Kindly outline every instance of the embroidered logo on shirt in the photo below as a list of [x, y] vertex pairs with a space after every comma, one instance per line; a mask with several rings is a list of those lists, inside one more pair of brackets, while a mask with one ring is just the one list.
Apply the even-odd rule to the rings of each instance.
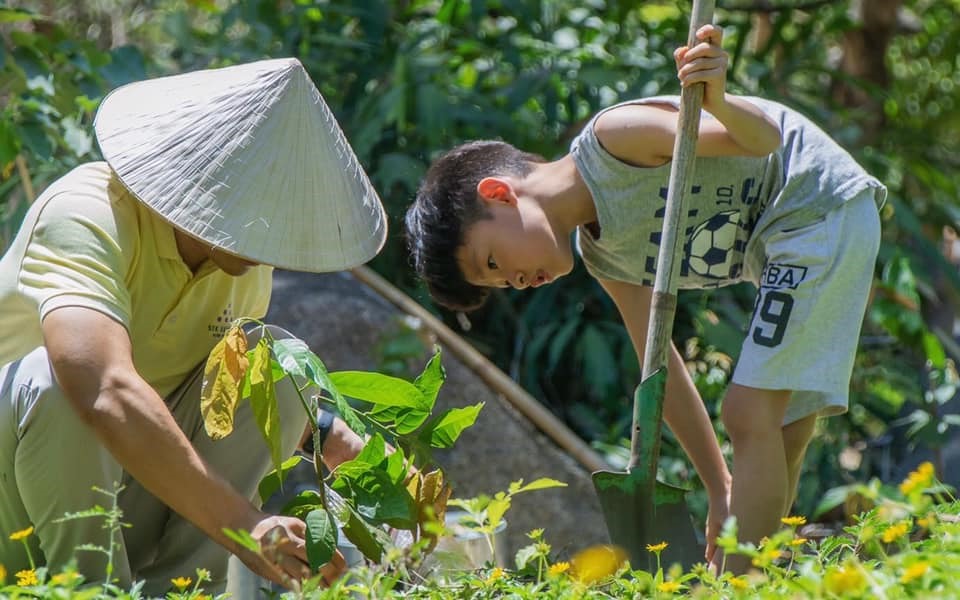
[[235, 318], [233, 312], [233, 308], [232, 303], [226, 306], [219, 316], [217, 316], [215, 323], [210, 323], [208, 326], [208, 331], [214, 338], [218, 339], [223, 337], [225, 333], [229, 330]]

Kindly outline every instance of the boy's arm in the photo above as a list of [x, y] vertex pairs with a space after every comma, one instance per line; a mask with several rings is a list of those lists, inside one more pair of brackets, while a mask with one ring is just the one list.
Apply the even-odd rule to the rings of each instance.
[[[727, 499], [730, 487], [731, 477], [720, 449], [708, 414], [697, 390], [676, 347], [671, 342], [671, 349], [663, 410], [664, 419], [691, 460], [708, 493], [710, 505], [710, 514], [707, 525], [708, 556], [712, 554], [713, 542], [727, 514]], [[611, 280], [600, 280], [600, 283], [616, 304], [638, 355], [643, 360], [652, 294], [652, 288]]]
[[[706, 25], [697, 32], [699, 43], [691, 48], [685, 46], [677, 49], [674, 54], [681, 83], [684, 87], [699, 83], [705, 84], [703, 107], [716, 118], [701, 120], [697, 146], [697, 156], [765, 156], [776, 150], [782, 143], [780, 127], [758, 107], [746, 99], [727, 93], [725, 85], [727, 72], [728, 57], [721, 47], [722, 30], [714, 25]], [[606, 149], [620, 159], [641, 166], [655, 166], [668, 161], [672, 156], [677, 129], [678, 115], [676, 108], [670, 104], [637, 104], [618, 107], [602, 113], [596, 124], [596, 134]]]

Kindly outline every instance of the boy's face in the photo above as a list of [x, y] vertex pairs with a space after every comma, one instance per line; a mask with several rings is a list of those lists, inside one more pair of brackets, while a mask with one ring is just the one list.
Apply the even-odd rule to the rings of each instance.
[[465, 231], [463, 244], [457, 251], [457, 259], [466, 280], [471, 284], [486, 287], [513, 287], [519, 289], [543, 285], [569, 273], [574, 265], [569, 239], [557, 236], [540, 207], [529, 198], [517, 197], [512, 189], [495, 191], [491, 196], [485, 196], [481, 187], [481, 199], [486, 202], [492, 218], [478, 220]]

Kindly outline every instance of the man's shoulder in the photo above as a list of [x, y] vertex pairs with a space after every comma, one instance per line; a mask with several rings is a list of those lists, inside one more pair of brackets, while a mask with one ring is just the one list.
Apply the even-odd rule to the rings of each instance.
[[136, 201], [117, 178], [106, 162], [92, 162], [79, 165], [56, 180], [37, 199], [38, 208], [44, 215], [43, 220], [56, 219], [58, 216], [99, 220], [109, 215], [111, 220], [135, 218], [137, 210]]

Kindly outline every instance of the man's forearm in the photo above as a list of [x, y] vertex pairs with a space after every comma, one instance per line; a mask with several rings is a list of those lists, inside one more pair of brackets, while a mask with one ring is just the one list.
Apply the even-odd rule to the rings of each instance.
[[665, 420], [687, 454], [711, 497], [724, 497], [729, 489], [731, 476], [716, 439], [711, 420], [676, 348], [671, 344], [670, 360], [663, 413]]
[[98, 438], [124, 468], [150, 492], [219, 543], [234, 551], [235, 544], [223, 534], [223, 527], [249, 530], [263, 517], [259, 511], [205, 464], [168, 411], [163, 401], [149, 385], [136, 377], [122, 377], [102, 391], [96, 403], [82, 417], [95, 431]]

